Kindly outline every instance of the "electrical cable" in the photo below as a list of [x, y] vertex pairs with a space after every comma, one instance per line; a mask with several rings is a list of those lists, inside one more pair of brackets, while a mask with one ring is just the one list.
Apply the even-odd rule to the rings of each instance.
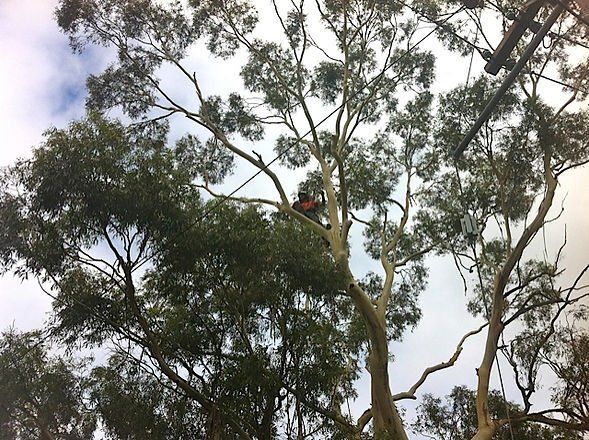
[[[177, 234], [172, 240], [176, 239], [183, 235], [200, 222], [205, 219], [214, 211], [252, 181], [285, 155], [302, 140], [336, 113], [349, 102], [356, 97], [366, 88], [381, 78], [384, 73], [399, 62], [434, 33], [438, 28], [450, 33], [479, 52], [482, 57], [486, 49], [479, 46], [445, 26], [447, 22], [457, 14], [464, 10], [464, 6], [450, 14], [442, 21], [436, 20], [426, 15], [400, 0], [399, 3], [436, 25], [434, 28], [397, 58], [383, 68], [381, 72], [364, 85], [362, 89], [358, 91], [328, 114], [305, 133], [297, 138], [283, 151], [262, 167], [228, 194], [221, 196], [214, 204], [195, 220], [189, 224], [187, 228]], [[142, 261], [139, 265], [134, 268], [134, 271], [138, 269], [156, 256], [164, 250], [161, 249]], [[563, 86], [575, 89], [575, 87], [561, 82]], [[545, 79], [560, 83], [559, 81], [543, 76]]]
[[[485, 313], [485, 316], [488, 322], [490, 321], [489, 308], [481, 273], [480, 266], [480, 261], [476, 249], [476, 243], [471, 241], [471, 247], [477, 273], [480, 291]], [[499, 360], [496, 352], [495, 351], [494, 360], [497, 367], [500, 384], [509, 427], [511, 440], [515, 440], [513, 429], [511, 422], [511, 418], [509, 406], [507, 401], [504, 383]], [[468, 210], [468, 204], [464, 195], [459, 171], [456, 162], [454, 162], [454, 167], [457, 178], [457, 181], [460, 195], [462, 208]], [[504, 345], [503, 333], [501, 333], [502, 343]]]
[[[506, 412], [507, 419], [509, 427], [511, 439], [514, 440], [514, 435], [509, 407], [506, 396], [505, 388], [499, 360], [495, 352], [494, 359], [497, 367], [500, 384]], [[481, 294], [487, 320], [489, 320], [489, 307], [485, 294], [484, 286], [480, 269], [480, 264], [476, 250], [476, 245], [473, 241], [471, 245], [475, 262]], [[472, 56], [476, 50], [482, 55], [482, 49], [477, 44], [476, 37], [474, 44], [447, 27], [442, 27], [442, 29], [453, 34], [461, 40], [469, 45], [473, 48], [471, 56], [471, 66], [472, 64]], [[549, 77], [537, 72], [533, 71], [531, 73], [545, 79], [580, 92], [586, 94], [588, 92], [577, 87]], [[457, 177], [463, 207], [467, 207], [460, 179], [459, 171], [456, 163], [454, 163], [455, 170]], [[558, 37], [564, 38], [568, 41], [586, 48], [589, 48], [588, 46], [567, 38], [558, 34], [553, 34]], [[468, 84], [471, 67], [469, 67], [466, 84]], [[503, 333], [501, 333], [502, 344], [505, 345]], [[462, 115], [460, 113], [459, 120]], [[563, 3], [559, 0], [561, 4]]]
[[[499, 361], [496, 352], [494, 358], [497, 366], [504, 403], [510, 432], [511, 440], [515, 440], [513, 429], [511, 422], [510, 412], [506, 397], [505, 389]], [[487, 321], [490, 321], [489, 310], [484, 290], [482, 278], [480, 270], [479, 262], [476, 250], [476, 243], [474, 242], [470, 245], [472, 245], [473, 254], [478, 276], [481, 293], [483, 300]], [[479, 29], [477, 25], [474, 44], [472, 46], [471, 56], [465, 84], [465, 93], [461, 107], [463, 107], [466, 100], [466, 93], [470, 80], [475, 49], [478, 39]], [[463, 209], [469, 210], [468, 209], [461, 182], [459, 170], [456, 161], [453, 161], [457, 179]], [[462, 117], [462, 112], [459, 113], [459, 128]]]
[[[319, 126], [341, 109], [341, 107], [357, 96], [361, 92], [356, 93], [321, 120], [311, 129], [297, 139], [284, 151], [278, 155], [244, 182], [227, 195], [223, 196], [219, 201], [194, 221], [190, 225], [187, 229], [177, 235], [182, 235], [213, 212], [216, 208], [229, 199], [236, 193], [283, 156], [301, 140]], [[436, 27], [387, 66], [383, 70], [380, 74], [376, 76], [363, 87], [367, 87], [377, 80], [389, 69], [399, 62], [439, 28], [451, 33], [458, 38], [472, 47], [480, 53], [484, 49], [469, 41], [469, 40], [444, 26], [444, 24], [465, 8], [462, 7], [450, 14], [441, 22], [433, 19], [418, 11], [401, 1], [400, 3], [437, 25]], [[575, 89], [585, 93], [587, 92], [570, 85], [537, 73], [531, 72], [547, 80], [552, 81], [566, 87]], [[472, 64], [472, 53], [471, 55], [471, 63], [469, 67], [469, 77]], [[158, 253], [150, 255], [150, 259], [154, 257]], [[50, 296], [57, 301], [57, 298], [52, 295], [48, 294]], [[82, 303], [78, 302], [81, 306], [88, 307]], [[140, 264], [145, 264], [145, 260]], [[93, 310], [88, 309], [91, 313]]]
[[[487, 321], [490, 321], [489, 308], [488, 302], [485, 293], [484, 285], [480, 269], [480, 263], [476, 249], [476, 244], [473, 240], [471, 244], [475, 265], [477, 272], [481, 296]], [[509, 407], [506, 396], [504, 383], [499, 360], [495, 352], [494, 359], [497, 366], [498, 374], [507, 417], [510, 433], [511, 440], [515, 440], [513, 428], [511, 424], [511, 417]], [[464, 195], [459, 171], [456, 163], [454, 160], [454, 167], [457, 179], [462, 208], [468, 211], [468, 204]], [[501, 332], [502, 344], [505, 345], [502, 332]]]
[[[439, 25], [442, 30], [449, 33], [471, 47], [479, 53], [483, 59], [487, 60], [487, 54], [489, 50], [469, 40], [448, 27]], [[567, 88], [589, 95], [589, 90], [585, 90], [573, 85], [565, 83], [556, 79], [546, 76], [535, 71], [528, 72], [542, 78], [560, 85]], [[411, 6], [400, 1], [400, 3], [434, 24], [436, 24], [436, 20], [417, 10]], [[570, 43], [578, 44], [589, 49], [589, 45], [585, 45], [569, 39]], [[561, 38], [565, 37], [559, 34], [553, 33], [555, 37]], [[501, 12], [498, 6], [494, 6]], [[507, 69], [504, 66], [503, 69]]]
[[[240, 190], [252, 181], [282, 157], [302, 140], [336, 113], [344, 106], [361, 93], [361, 91], [381, 78], [384, 73], [399, 62], [430, 36], [439, 28], [450, 33], [475, 49], [482, 55], [485, 49], [478, 46], [456, 32], [446, 27], [445, 24], [453, 17], [464, 9], [464, 6], [450, 14], [442, 21], [435, 20], [416, 10], [402, 1], [398, 2], [430, 21], [437, 26], [433, 29], [388, 65], [384, 67], [382, 72], [377, 75], [364, 85], [363, 88], [351, 96], [322, 119], [305, 133], [293, 141], [284, 151], [280, 153], [237, 187], [228, 194], [221, 197], [212, 207], [208, 209], [185, 229], [177, 235], [182, 235], [208, 216], [222, 204], [228, 200]], [[148, 261], [156, 256], [158, 252], [156, 251], [148, 260], [144, 260], [139, 266], [143, 265]], [[568, 87], [574, 88], [573, 86], [565, 85]]]
[[588, 45], [570, 37], [566, 36], [566, 35], [555, 32], [549, 32], [547, 35], [553, 38], [563, 39], [564, 40], [572, 44], [574, 44], [583, 48], [588, 49], [589, 49], [589, 45]]
[[576, 91], [581, 93], [585, 95], [589, 95], [589, 90], [582, 89], [576, 86], [574, 86], [544, 75], [535, 71], [530, 71], [529, 73], [537, 76], [538, 77], [562, 86]]
[[[513, 428], [511, 422], [510, 412], [506, 396], [505, 389], [499, 359], [495, 351], [494, 359], [497, 366], [498, 374], [503, 398], [510, 432], [511, 440], [515, 440], [514, 435]], [[484, 289], [478, 256], [476, 251], [476, 247], [475, 243], [472, 243], [473, 256], [474, 256], [480, 288], [486, 315], [489, 321], [489, 308], [486, 297], [484, 293]], [[501, 332], [502, 344], [505, 345], [505, 342], [503, 338], [503, 332]]]
[[[436, 24], [434, 28], [418, 41], [410, 47], [402, 54], [385, 66], [381, 72], [369, 81], [359, 90], [353, 94], [323, 118], [305, 133], [294, 140], [287, 148], [258, 170], [251, 176], [229, 193], [217, 199], [216, 203], [196, 219], [185, 229], [177, 234], [172, 240], [176, 239], [183, 235], [200, 222], [206, 218], [215, 210], [253, 180], [285, 155], [302, 140], [339, 111], [347, 104], [359, 95], [365, 89], [377, 81], [381, 79], [385, 72], [401, 61], [435, 32], [438, 28], [442, 26], [465, 8], [462, 6], [447, 16], [444, 20]], [[158, 250], [133, 269], [136, 270], [143, 265], [158, 255], [163, 250]]]
[[[194, 221], [185, 229], [172, 238], [173, 241], [183, 235], [213, 212], [217, 208], [250, 182], [282, 157], [299, 142], [335, 114], [348, 103], [360, 94], [363, 90], [371, 85], [382, 77], [384, 73], [403, 59], [435, 32], [438, 26], [438, 25], [416, 43], [411, 46], [401, 55], [384, 67], [382, 71], [368, 82], [359, 90], [322, 119], [304, 134], [298, 138], [282, 152], [266, 164], [250, 177], [228, 194], [224, 196]], [[111, 326], [116, 330], [122, 328], [119, 324], [104, 316], [86, 304], [74, 297], [70, 299], [88, 311], [90, 315]], [[41, 290], [55, 301], [67, 306], [66, 301], [53, 294], [46, 289]], [[159, 254], [160, 250], [147, 257], [138, 265], [134, 267], [134, 271]], [[447, 16], [441, 23], [445, 23], [465, 8], [461, 7]], [[105, 294], [112, 286], [102, 289]]]
[[478, 51], [480, 55], [484, 58], [484, 53], [487, 49], [474, 44], [465, 37], [459, 34], [455, 31], [446, 26], [446, 19], [442, 22], [436, 19], [429, 16], [418, 9], [408, 4], [401, 0], [398, 0], [399, 3], [412, 11], [416, 14], [430, 22], [436, 24], [436, 26], [449, 33], [473, 48]]
[[581, 22], [587, 26], [589, 27], [589, 20], [587, 19], [579, 13], [570, 7], [567, 2], [560, 0], [556, 0], [556, 2], [560, 4], [565, 10], [576, 18]]
[[[559, 33], [550, 31], [547, 35], [556, 38], [562, 39], [571, 43], [577, 45], [586, 49], [589, 49], [589, 45], [580, 41]], [[502, 8], [497, 4], [488, 0], [486, 1], [490, 4], [505, 18], [512, 21], [517, 21], [517, 15], [514, 19], [514, 13], [509, 13]]]

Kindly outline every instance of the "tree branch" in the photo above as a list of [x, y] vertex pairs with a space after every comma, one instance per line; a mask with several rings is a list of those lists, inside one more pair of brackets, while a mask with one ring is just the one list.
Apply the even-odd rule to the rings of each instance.
[[289, 392], [295, 396], [299, 401], [309, 408], [319, 413], [332, 420], [345, 429], [351, 433], [355, 433], [357, 428], [352, 425], [344, 418], [340, 415], [334, 412], [320, 407], [307, 400], [302, 393], [287, 384], [283, 383], [283, 387]]
[[393, 400], [398, 401], [398, 400], [409, 399], [415, 400], [416, 398], [415, 394], [417, 390], [426, 380], [430, 374], [453, 366], [459, 357], [463, 349], [463, 344], [468, 338], [481, 332], [489, 323], [485, 323], [477, 329], [470, 332], [464, 335], [458, 344], [454, 353], [448, 361], [440, 363], [431, 367], [426, 368], [419, 379], [407, 392], [399, 393], [393, 396]]

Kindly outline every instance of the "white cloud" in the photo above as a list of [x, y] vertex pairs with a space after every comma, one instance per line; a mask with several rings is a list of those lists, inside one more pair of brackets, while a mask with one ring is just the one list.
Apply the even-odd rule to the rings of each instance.
[[[30, 156], [32, 147], [42, 142], [42, 133], [52, 125], [62, 126], [70, 120], [83, 114], [84, 87], [86, 76], [104, 65], [106, 57], [104, 52], [93, 51], [88, 55], [81, 57], [71, 53], [66, 36], [61, 34], [53, 18], [53, 11], [57, 2], [53, 0], [3, 0], [0, 4], [0, 52], [2, 56], [2, 67], [0, 71], [0, 125], [2, 140], [0, 151], [0, 166], [11, 165], [17, 158]], [[51, 301], [40, 290], [35, 282], [29, 281], [22, 283], [8, 275], [0, 279], [0, 329], [13, 324], [18, 328], [29, 329], [41, 326]]]
[[32, 146], [38, 144], [42, 138], [41, 133], [51, 125], [61, 126], [67, 121], [82, 114], [85, 82], [88, 73], [96, 70], [106, 62], [105, 51], [93, 51], [85, 56], [78, 56], [71, 53], [66, 36], [60, 33], [53, 17], [56, 1], [24, 0], [4, 0], [0, 5], [0, 53], [2, 53], [2, 68], [0, 72], [0, 132], [2, 136], [3, 146], [0, 152], [0, 164], [4, 165], [12, 163], [18, 156], [29, 156]]
[[[104, 51], [93, 50], [82, 56], [71, 54], [65, 36], [60, 33], [52, 17], [57, 0], [0, 0], [0, 52], [3, 58], [0, 73], [0, 131], [2, 138], [0, 165], [10, 164], [18, 157], [31, 155], [31, 147], [40, 143], [43, 131], [51, 125], [62, 126], [70, 120], [83, 114], [84, 83], [89, 72], [99, 71], [109, 58]], [[478, 322], [465, 312], [465, 299], [460, 282], [450, 263], [439, 261], [433, 267], [428, 291], [422, 297], [424, 318], [413, 334], [407, 335], [405, 343], [392, 346], [396, 361], [391, 367], [391, 382], [395, 392], [403, 391], [416, 381], [424, 367], [449, 359], [462, 335], [477, 326]], [[584, 169], [563, 180], [559, 189], [561, 193], [570, 192], [562, 222], [567, 224], [570, 238], [565, 260], [577, 269], [589, 259], [589, 231], [587, 220], [589, 213], [589, 170]], [[21, 329], [31, 329], [41, 325], [50, 306], [50, 301], [31, 280], [21, 284], [11, 276], [0, 279], [0, 330], [12, 324]], [[420, 391], [447, 394], [453, 385], [464, 384], [473, 386], [476, 380], [474, 369], [481, 360], [484, 333], [469, 340], [455, 368], [433, 375]], [[210, 93], [221, 93], [225, 90], [239, 88], [236, 62], [222, 62], [201, 51], [191, 57], [188, 64], [203, 77], [204, 89]], [[440, 86], [445, 89], [465, 79], [468, 66], [447, 62], [440, 64]], [[368, 406], [369, 388], [364, 378], [360, 383], [360, 398], [353, 410], [359, 414]], [[548, 228], [548, 242], [552, 251], [561, 243], [562, 225]], [[261, 176], [245, 192], [268, 195], [273, 191]], [[234, 188], [253, 173], [253, 169], [241, 168], [225, 188]], [[353, 264], [363, 271], [372, 263], [360, 257]], [[517, 398], [514, 386], [508, 379], [507, 384], [510, 397]], [[293, 190], [297, 180], [292, 174], [287, 187]], [[482, 71], [482, 62], [477, 60], [473, 66], [474, 71]], [[266, 150], [270, 156], [271, 144], [265, 143]], [[537, 237], [535, 252], [541, 251]], [[182, 95], [182, 90], [174, 90], [174, 94]], [[360, 251], [360, 246], [356, 245], [353, 251]]]

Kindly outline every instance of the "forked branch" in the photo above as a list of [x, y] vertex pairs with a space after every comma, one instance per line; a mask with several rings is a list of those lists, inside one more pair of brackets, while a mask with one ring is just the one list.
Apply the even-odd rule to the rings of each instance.
[[458, 344], [454, 353], [448, 361], [440, 363], [431, 367], [426, 368], [417, 382], [406, 392], [400, 393], [392, 396], [395, 401], [399, 400], [408, 399], [416, 400], [415, 394], [420, 386], [424, 383], [430, 374], [453, 366], [458, 359], [463, 349], [463, 344], [468, 338], [481, 332], [489, 323], [485, 323], [477, 329], [470, 332], [464, 335]]

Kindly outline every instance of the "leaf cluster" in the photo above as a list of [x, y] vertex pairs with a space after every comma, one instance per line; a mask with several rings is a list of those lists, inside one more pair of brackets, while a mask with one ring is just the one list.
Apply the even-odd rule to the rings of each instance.
[[[476, 434], [477, 418], [475, 404], [476, 393], [464, 386], [456, 386], [445, 399], [445, 403], [441, 398], [429, 394], [425, 395], [423, 401], [417, 408], [418, 415], [411, 428], [416, 432], [427, 435], [450, 440], [459, 440], [471, 438]], [[512, 424], [513, 437], [519, 440], [574, 440], [581, 439], [582, 435], [572, 431], [566, 431], [559, 428], [545, 427], [528, 423], [516, 422]], [[507, 409], [512, 416], [522, 410], [516, 404], [509, 401], [504, 401], [501, 392], [492, 389], [489, 394], [489, 414], [496, 419], [507, 419]], [[508, 426], [503, 426], [495, 435], [493, 439], [507, 440], [511, 438], [511, 433]]]
[[39, 332], [19, 333], [9, 329], [0, 336], [0, 437], [27, 440], [42, 438], [53, 438], [62, 440], [81, 440], [91, 438], [96, 428], [96, 415], [84, 405], [85, 380], [80, 374], [86, 361], [76, 360], [66, 357], [49, 356], [42, 336]]

